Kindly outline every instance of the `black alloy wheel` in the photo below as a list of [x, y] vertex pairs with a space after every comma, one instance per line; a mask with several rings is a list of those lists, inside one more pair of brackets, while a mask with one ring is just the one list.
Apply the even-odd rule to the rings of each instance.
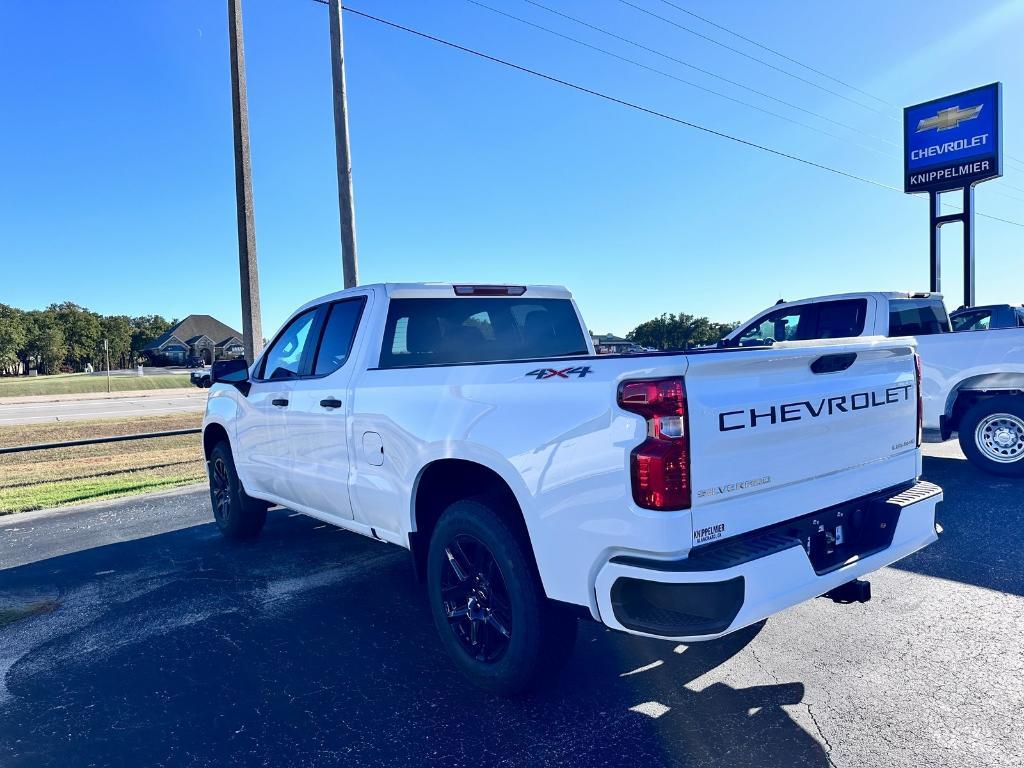
[[243, 540], [255, 538], [260, 532], [266, 521], [268, 504], [247, 495], [238, 477], [230, 447], [226, 440], [216, 444], [210, 453], [208, 469], [211, 505], [217, 525], [224, 536], [233, 540]]
[[512, 637], [513, 623], [511, 602], [507, 585], [493, 554], [481, 541], [468, 534], [459, 534], [446, 544], [444, 551], [448, 566], [443, 570], [441, 578], [441, 591], [444, 608], [450, 627], [459, 644], [468, 655], [479, 662], [496, 663], [506, 652]]
[[426, 559], [426, 579], [431, 612], [441, 641], [458, 670], [480, 688], [504, 696], [518, 695], [552, 683], [571, 653], [576, 637], [576, 618], [570, 611], [546, 597], [531, 549], [528, 533], [515, 516], [522, 514], [500, 495], [471, 497], [453, 502], [441, 515], [432, 532]]
[[212, 460], [210, 483], [215, 520], [222, 527], [227, 525], [231, 516], [231, 500], [230, 477], [223, 457], [217, 456]]

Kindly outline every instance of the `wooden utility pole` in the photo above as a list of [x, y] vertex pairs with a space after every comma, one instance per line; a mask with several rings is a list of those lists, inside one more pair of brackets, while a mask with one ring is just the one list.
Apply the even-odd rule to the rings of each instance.
[[251, 363], [262, 350], [262, 332], [251, 169], [241, 0], [228, 0], [228, 10], [231, 74], [237, 217], [243, 336], [246, 359]]
[[347, 107], [346, 83], [344, 63], [343, 14], [341, 0], [329, 0], [330, 31], [335, 131], [343, 273], [344, 288], [357, 286], [358, 281], [354, 202]]

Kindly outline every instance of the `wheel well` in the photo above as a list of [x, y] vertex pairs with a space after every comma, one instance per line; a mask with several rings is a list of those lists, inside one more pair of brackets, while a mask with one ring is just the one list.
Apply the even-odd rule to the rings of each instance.
[[229, 442], [227, 431], [219, 424], [213, 423], [206, 427], [203, 433], [203, 439], [204, 457], [208, 460], [213, 449], [220, 441]]
[[[425, 561], [432, 533], [442, 513], [454, 502], [468, 498], [484, 496], [493, 501], [495, 510], [504, 516], [514, 529], [523, 536], [526, 543], [530, 542], [522, 511], [514, 494], [503, 478], [491, 469], [471, 461], [455, 459], [442, 459], [429, 464], [421, 473], [416, 489], [413, 504], [414, 529], [409, 536], [414, 568], [417, 579], [422, 581], [425, 577]], [[533, 557], [531, 545], [528, 552]]]
[[950, 435], [959, 429], [959, 425], [965, 413], [973, 406], [980, 401], [1003, 395], [1011, 395], [1024, 396], [1024, 392], [1020, 390], [960, 390], [956, 396], [951, 409], [949, 418], [944, 423], [944, 435]]

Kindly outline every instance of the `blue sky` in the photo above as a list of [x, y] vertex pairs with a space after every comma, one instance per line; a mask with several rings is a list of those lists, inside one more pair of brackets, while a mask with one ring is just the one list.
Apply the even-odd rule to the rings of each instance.
[[[433, 280], [562, 283], [572, 288], [593, 331], [622, 333], [660, 312], [685, 311], [723, 321], [743, 319], [778, 298], [857, 290], [927, 289], [927, 202], [830, 174], [623, 108], [349, 15], [345, 27], [361, 281]], [[225, 2], [218, 0], [157, 0], [95, 3], [22, 1], [0, 4], [0, 147], [0, 301], [29, 309], [68, 299], [105, 313], [213, 314], [232, 324], [240, 322]], [[630, 1], [842, 94], [841, 98], [691, 35], [615, 0], [541, 0], [544, 4], [851, 127], [842, 127], [799, 111], [788, 116], [836, 136], [823, 135], [537, 30], [463, 0], [352, 0], [355, 7], [667, 113], [901, 188], [899, 150], [900, 128], [896, 109], [809, 72], [654, 0]], [[265, 335], [270, 335], [295, 306], [341, 286], [327, 9], [312, 0], [245, 0], [245, 23], [257, 229]], [[1004, 82], [1004, 147], [1024, 162], [1024, 67], [1020, 62], [1024, 2], [732, 2], [673, 1], [898, 106], [998, 80]], [[979, 218], [976, 237], [978, 302], [1024, 301], [1024, 227]], [[787, 107], [554, 16], [522, 0], [480, 0], [497, 8], [774, 112]], [[977, 210], [1024, 223], [1024, 163], [1008, 164], [1001, 182], [983, 183], [976, 192]], [[944, 292], [951, 307], [961, 302], [959, 236], [951, 227], [945, 237]]]

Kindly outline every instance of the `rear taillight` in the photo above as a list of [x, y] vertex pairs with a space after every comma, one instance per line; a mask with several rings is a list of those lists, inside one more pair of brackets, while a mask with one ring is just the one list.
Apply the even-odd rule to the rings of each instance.
[[922, 368], [920, 355], [915, 352], [914, 354], [917, 403], [917, 430], [916, 439], [917, 447], [921, 447], [923, 440], [923, 405], [922, 382]]
[[626, 381], [619, 386], [618, 405], [625, 410], [643, 416], [647, 422], [647, 438], [631, 452], [631, 473], [633, 497], [636, 504], [643, 508], [659, 510], [677, 510], [689, 508], [691, 501], [688, 425], [685, 389], [682, 377], [656, 380]]

